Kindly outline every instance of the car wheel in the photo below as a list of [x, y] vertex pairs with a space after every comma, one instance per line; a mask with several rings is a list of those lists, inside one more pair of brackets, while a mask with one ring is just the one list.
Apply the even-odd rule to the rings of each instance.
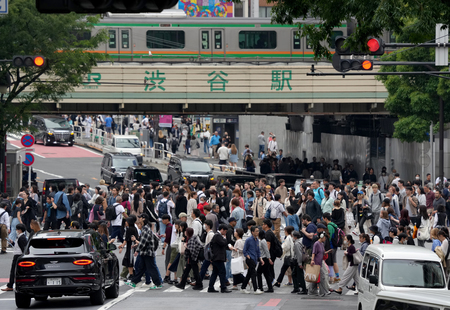
[[69, 147], [73, 146], [73, 143], [69, 143], [68, 145]]
[[42, 301], [40, 302], [47, 301], [48, 297], [49, 296], [46, 295], [42, 296], [36, 296], [33, 298], [37, 301]]
[[106, 298], [117, 298], [119, 295], [119, 268], [117, 267], [115, 268], [114, 277], [114, 283], [108, 288], [105, 291]]
[[31, 301], [31, 297], [28, 295], [20, 293], [15, 293], [15, 301], [17, 308], [29, 308]]
[[90, 300], [92, 305], [103, 305], [105, 301], [106, 297], [105, 294], [105, 290], [103, 280], [103, 276], [101, 276], [100, 279], [101, 286], [99, 290], [93, 291], [90, 296]]
[[49, 145], [47, 141], [47, 137], [45, 135], [43, 138], [43, 144], [44, 146], [48, 146]]

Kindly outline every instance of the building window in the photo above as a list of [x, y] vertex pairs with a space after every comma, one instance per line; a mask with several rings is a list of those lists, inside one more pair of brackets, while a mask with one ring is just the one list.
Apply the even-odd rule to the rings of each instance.
[[275, 49], [277, 45], [277, 33], [274, 31], [239, 31], [239, 47], [242, 49]]
[[183, 49], [185, 46], [185, 35], [184, 31], [162, 30], [149, 30], [146, 34], [147, 47], [152, 49], [156, 48], [167, 49]]
[[271, 17], [272, 15], [272, 7], [259, 7], [259, 17]]

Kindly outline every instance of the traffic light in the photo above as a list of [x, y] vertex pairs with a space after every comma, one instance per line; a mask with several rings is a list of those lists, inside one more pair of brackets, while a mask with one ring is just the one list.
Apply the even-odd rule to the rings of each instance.
[[175, 6], [178, 2], [178, 0], [63, 0], [36, 0], [36, 8], [41, 13], [71, 13], [69, 12], [94, 14], [111, 12], [112, 13], [129, 13], [152, 12], [160, 12], [165, 9], [169, 9]]
[[384, 55], [384, 40], [377, 38], [368, 38], [366, 44], [366, 48], [359, 48], [355, 50], [352, 50], [348, 47], [344, 47], [345, 42], [347, 38], [343, 36], [339, 36], [335, 38], [335, 52], [340, 55]]
[[373, 61], [371, 60], [363, 59], [359, 58], [355, 58], [341, 59], [340, 55], [334, 53], [333, 58], [333, 66], [335, 70], [341, 72], [345, 72], [353, 70], [359, 70], [368, 71], [373, 70]]
[[24, 56], [20, 55], [18, 56], [14, 56], [13, 59], [13, 65], [16, 67], [43, 67], [46, 65], [46, 61], [44, 57], [39, 55], [31, 56]]

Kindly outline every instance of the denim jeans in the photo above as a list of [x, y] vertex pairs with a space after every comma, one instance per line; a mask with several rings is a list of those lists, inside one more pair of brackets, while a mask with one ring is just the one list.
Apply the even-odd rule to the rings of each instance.
[[264, 152], [265, 146], [266, 145], [259, 145], [258, 157], [260, 160], [261, 156], [261, 152]]
[[141, 276], [144, 272], [145, 274], [146, 281], [145, 282], [146, 284], [150, 284], [151, 280], [151, 278], [150, 274], [145, 268], [145, 267], [144, 263], [140, 255], [139, 254], [136, 258], [135, 265], [135, 273], [141, 273]]
[[121, 228], [123, 228], [120, 226], [109, 226], [111, 227], [111, 231], [110, 236], [112, 238], [117, 238], [118, 240], [118, 241], [122, 242], [124, 241], [123, 237], [123, 233]]
[[[159, 219], [159, 234], [161, 235], [165, 234], [166, 229], [166, 225], [164, 223], [163, 225], [162, 219]], [[161, 237], [161, 241], [164, 242], [165, 238], [163, 237]]]
[[209, 143], [209, 139], [204, 139], [204, 153], [209, 154], [209, 146], [210, 148]]
[[232, 257], [231, 256], [231, 252], [230, 250], [226, 250], [227, 260], [225, 270], [226, 268], [226, 277], [228, 282], [228, 279], [232, 278], [231, 265], [231, 261]]
[[145, 268], [138, 273], [135, 274], [132, 279], [132, 282], [136, 284], [140, 282], [141, 278], [145, 271], [149, 272], [153, 281], [153, 283], [157, 286], [161, 285], [162, 283], [158, 268], [156, 264], [156, 261], [154, 256], [150, 256], [145, 255], [141, 256], [141, 257], [143, 265], [144, 263]]
[[151, 139], [150, 137], [149, 142], [149, 144], [152, 149], [154, 145], [154, 143], [153, 139]]
[[201, 267], [200, 274], [200, 279], [203, 280], [205, 276], [209, 266], [211, 265], [211, 262], [207, 260], [204, 260]]

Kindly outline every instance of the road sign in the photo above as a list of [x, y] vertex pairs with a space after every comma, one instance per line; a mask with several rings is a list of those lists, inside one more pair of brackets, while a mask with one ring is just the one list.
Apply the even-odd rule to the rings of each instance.
[[21, 163], [25, 166], [31, 166], [34, 162], [34, 158], [33, 154], [29, 153], [25, 153], [25, 160]]
[[35, 140], [33, 136], [29, 134], [25, 134], [27, 135], [23, 135], [21, 139], [21, 142], [24, 147], [30, 147], [35, 144]]
[[0, 0], [0, 14], [8, 14], [8, 0]]

